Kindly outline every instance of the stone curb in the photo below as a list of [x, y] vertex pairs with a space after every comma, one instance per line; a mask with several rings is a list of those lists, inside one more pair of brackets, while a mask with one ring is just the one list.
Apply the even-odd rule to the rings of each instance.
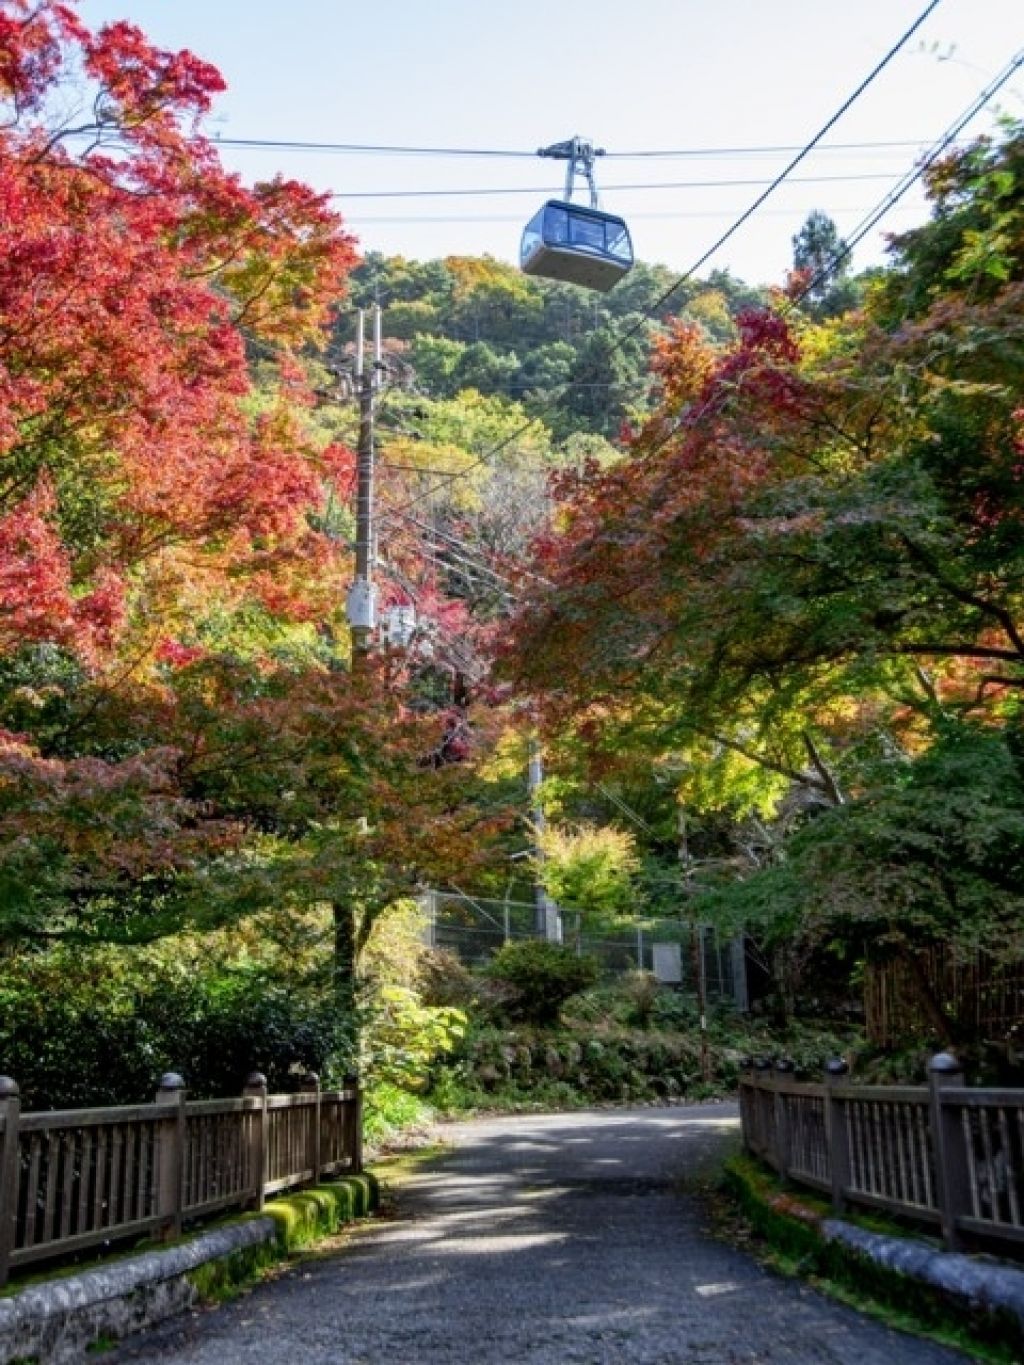
[[992, 1260], [939, 1250], [922, 1243], [871, 1232], [837, 1219], [823, 1219], [818, 1226], [823, 1240], [842, 1244], [873, 1263], [923, 1283], [974, 1311], [1007, 1313], [1016, 1319], [1024, 1337], [1024, 1271]]
[[278, 1241], [278, 1227], [270, 1216], [261, 1216], [203, 1233], [180, 1245], [129, 1257], [114, 1263], [30, 1286], [0, 1300], [0, 1365], [20, 1360], [59, 1365], [84, 1359], [87, 1346], [101, 1338], [120, 1338], [194, 1306], [199, 1292], [187, 1276], [203, 1264]]
[[1024, 1270], [984, 1254], [970, 1255], [947, 1251], [921, 1240], [874, 1232], [840, 1219], [823, 1214], [800, 1201], [798, 1194], [758, 1190], [735, 1168], [729, 1175], [751, 1200], [780, 1217], [800, 1222], [812, 1230], [822, 1244], [837, 1246], [858, 1259], [923, 1287], [978, 1324], [1006, 1323], [1018, 1342], [1024, 1343]]

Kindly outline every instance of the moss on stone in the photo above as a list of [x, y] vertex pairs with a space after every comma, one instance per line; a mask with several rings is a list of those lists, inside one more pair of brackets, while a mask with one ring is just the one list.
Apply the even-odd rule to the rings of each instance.
[[209, 1261], [189, 1272], [187, 1278], [201, 1301], [220, 1301], [252, 1283], [272, 1265], [338, 1231], [344, 1224], [368, 1215], [377, 1207], [379, 1199], [378, 1183], [372, 1175], [363, 1173], [334, 1182], [281, 1196], [267, 1203], [259, 1216], [269, 1217], [275, 1225], [275, 1241], [244, 1248]]
[[287, 1253], [306, 1247], [318, 1238], [333, 1233], [347, 1221], [369, 1214], [378, 1204], [378, 1185], [373, 1175], [362, 1174], [329, 1184], [300, 1191], [271, 1201], [264, 1207], [263, 1214], [272, 1218], [277, 1226], [277, 1239], [281, 1250]]
[[726, 1162], [722, 1183], [727, 1196], [739, 1207], [747, 1221], [773, 1251], [776, 1265], [787, 1273], [811, 1276], [821, 1288], [894, 1326], [927, 1335], [946, 1344], [969, 1350], [975, 1359], [992, 1362], [1021, 1362], [1024, 1343], [1019, 1322], [1009, 1314], [979, 1309], [971, 1312], [936, 1288], [876, 1262], [841, 1243], [826, 1239], [819, 1228], [824, 1218], [833, 1216], [830, 1207], [820, 1200], [795, 1194], [758, 1163], [741, 1155]]

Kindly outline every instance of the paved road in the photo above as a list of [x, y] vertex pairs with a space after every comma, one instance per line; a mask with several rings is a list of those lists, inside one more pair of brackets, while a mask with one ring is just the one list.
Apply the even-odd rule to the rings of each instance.
[[239, 1365], [243, 1362], [318, 1365], [344, 1361], [364, 1365], [563, 1365], [764, 1362], [788, 1365], [935, 1365], [965, 1360], [963, 1356], [886, 1329], [796, 1283], [774, 1277], [741, 1252], [706, 1236], [700, 1202], [686, 1187], [715, 1166], [737, 1137], [736, 1107], [719, 1105], [482, 1120], [449, 1129], [453, 1149], [433, 1159], [397, 1190], [394, 1216], [357, 1231], [335, 1256], [305, 1261], [235, 1303], [178, 1320], [103, 1356], [109, 1362], [147, 1361], [171, 1365]]

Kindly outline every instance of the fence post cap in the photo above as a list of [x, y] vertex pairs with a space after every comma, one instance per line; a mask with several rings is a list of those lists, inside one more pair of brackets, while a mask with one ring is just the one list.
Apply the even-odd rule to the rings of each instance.
[[299, 1088], [304, 1091], [315, 1090], [319, 1090], [320, 1080], [318, 1073], [310, 1071], [303, 1075], [299, 1082]]
[[179, 1073], [171, 1072], [166, 1072], [160, 1078], [158, 1084], [158, 1090], [163, 1091], [180, 1091], [186, 1088], [185, 1080]]
[[754, 1069], [760, 1071], [765, 1071], [771, 1069], [771, 1061], [764, 1057], [758, 1057], [754, 1058], [753, 1065]]
[[796, 1069], [796, 1063], [791, 1059], [786, 1057], [776, 1058], [775, 1065], [776, 1071], [783, 1073], [793, 1073]]
[[738, 1064], [740, 1069], [746, 1071], [753, 1069], [754, 1065], [754, 1058], [748, 1055], [745, 1055], [740, 1059]]
[[829, 1076], [841, 1076], [846, 1075], [849, 1071], [849, 1066], [845, 1059], [838, 1057], [834, 1057], [827, 1061], [825, 1067], [826, 1074]]
[[944, 1051], [933, 1056], [929, 1063], [929, 1071], [938, 1074], [948, 1074], [963, 1071], [962, 1062], [951, 1053]]
[[18, 1085], [14, 1079], [8, 1076], [0, 1075], [0, 1100], [8, 1099], [16, 1097], [21, 1093]]
[[259, 1071], [252, 1071], [245, 1080], [245, 1089], [255, 1089], [266, 1088], [268, 1083], [265, 1075]]

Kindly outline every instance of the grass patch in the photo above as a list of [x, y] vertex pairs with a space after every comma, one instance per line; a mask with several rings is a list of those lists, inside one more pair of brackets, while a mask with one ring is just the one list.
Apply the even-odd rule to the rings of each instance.
[[[968, 1309], [933, 1287], [878, 1264], [846, 1246], [825, 1240], [818, 1228], [822, 1219], [833, 1215], [829, 1205], [813, 1196], [793, 1195], [772, 1175], [749, 1157], [739, 1156], [727, 1162], [721, 1187], [732, 1208], [741, 1214], [744, 1226], [724, 1229], [727, 1235], [737, 1236], [781, 1274], [803, 1277], [831, 1296], [889, 1325], [963, 1351], [973, 1359], [997, 1365], [1020, 1365], [1024, 1343], [1020, 1325], [1010, 1314]], [[846, 1220], [890, 1236], [906, 1235], [906, 1229], [882, 1218], [853, 1216]], [[761, 1244], [751, 1248], [751, 1231]]]

